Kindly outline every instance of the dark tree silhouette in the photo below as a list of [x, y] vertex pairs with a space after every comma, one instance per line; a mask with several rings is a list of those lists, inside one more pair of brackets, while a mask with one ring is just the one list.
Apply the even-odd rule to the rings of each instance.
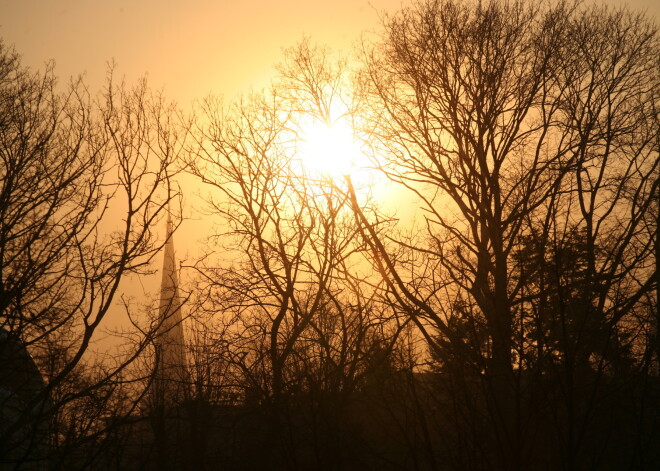
[[[259, 407], [267, 414], [269, 438], [260, 449], [263, 465], [288, 468], [313, 466], [330, 469], [342, 460], [347, 443], [340, 430], [349, 400], [358, 388], [374, 348], [390, 349], [402, 328], [391, 308], [383, 307], [376, 285], [360, 269], [362, 247], [345, 193], [336, 189], [329, 178], [310, 172], [302, 164], [298, 153], [305, 124], [312, 120], [326, 124], [342, 117], [331, 115], [338, 101], [347, 99], [341, 62], [334, 62], [329, 50], [313, 46], [307, 39], [287, 52], [272, 90], [243, 100], [226, 110], [215, 100], [207, 101], [204, 111], [208, 127], [200, 130], [196, 155], [189, 163], [192, 172], [217, 192], [208, 198], [213, 215], [218, 215], [224, 232], [218, 235], [219, 244], [214, 249], [220, 256], [198, 263], [203, 311], [214, 314], [222, 336], [217, 339], [220, 351], [242, 379], [245, 403]], [[350, 114], [349, 102], [342, 103]]]
[[[481, 409], [470, 411], [488, 424], [488, 437], [474, 436], [481, 443], [465, 450], [479, 449], [481, 465], [504, 469], [528, 469], [539, 457], [534, 427], [546, 420], [538, 403], [546, 385], [532, 380], [529, 355], [561, 358], [568, 384], [556, 404], [567, 417], [554, 436], [562, 455], [556, 463], [571, 469], [595, 466], [610, 441], [587, 445], [587, 436], [599, 426], [593, 415], [602, 378], [585, 390], [573, 383], [590, 371], [601, 377], [613, 354], [623, 361], [623, 345], [638, 352], [648, 347], [640, 335], [654, 327], [649, 303], [656, 284], [653, 250], [658, 231], [652, 216], [658, 189], [658, 39], [656, 27], [641, 15], [568, 3], [426, 1], [386, 19], [382, 40], [364, 48], [362, 88], [372, 106], [364, 124], [365, 140], [371, 143], [384, 173], [417, 196], [425, 213], [425, 241], [383, 239], [373, 229], [378, 217], [365, 212], [355, 196], [353, 203], [365, 239], [375, 252], [374, 263], [395, 294], [396, 301], [415, 322], [438, 360], [461, 375], [474, 371], [484, 393]], [[388, 246], [408, 249], [416, 263], [401, 264]], [[536, 274], [544, 279], [544, 288], [534, 289], [527, 257], [536, 259]], [[555, 318], [553, 341], [533, 335]]]
[[[51, 469], [84, 467], [98, 457], [99, 449], [85, 453], [84, 443], [100, 443], [113, 414], [126, 413], [132, 406], [121, 399], [130, 396], [123, 384], [125, 370], [150, 340], [146, 335], [135, 350], [111, 363], [97, 364], [89, 355], [92, 342], [99, 337], [98, 331], [128, 274], [145, 273], [162, 244], [152, 230], [168, 209], [168, 203], [177, 201], [178, 192], [171, 181], [183, 134], [178, 134], [172, 119], [174, 114], [159, 97], [151, 95], [143, 82], [132, 90], [114, 84], [110, 72], [105, 93], [92, 100], [81, 80], [59, 88], [51, 65], [43, 72], [32, 72], [21, 65], [19, 56], [0, 43], [0, 325], [7, 340], [0, 348], [7, 349], [17, 342], [24, 346], [44, 376], [44, 385], [15, 407], [11, 388], [1, 400], [0, 409], [14, 408], [0, 430], [2, 466], [22, 466], [34, 460]], [[49, 431], [50, 437], [38, 446], [22, 444], [23, 431], [35, 425]], [[10, 369], [7, 377], [0, 378], [3, 388], [14, 380]]]
[[[421, 0], [384, 19], [381, 37], [362, 43], [356, 68], [306, 38], [285, 53], [271, 88], [225, 105], [214, 97], [203, 101], [193, 125], [142, 82], [132, 89], [114, 83], [111, 70], [104, 93], [92, 98], [81, 80], [59, 88], [51, 67], [39, 74], [22, 67], [17, 55], [0, 44], [0, 467], [77, 468], [529, 470], [654, 469], [660, 467], [660, 354], [658, 300], [660, 166], [660, 40], [655, 23], [643, 14], [561, 0], [535, 3], [524, 0]], [[138, 322], [127, 301], [132, 346], [109, 361], [91, 358], [91, 345], [128, 275], [145, 273], [164, 242], [155, 233], [181, 195], [172, 180], [181, 164], [198, 180], [213, 228], [206, 256], [187, 267], [194, 276], [186, 303], [188, 371], [174, 379], [184, 392], [159, 410], [146, 407], [150, 385], [159, 384], [159, 331], [171, 326], [158, 317]], [[309, 169], [303, 162], [307, 125], [331, 125], [346, 119], [356, 126], [376, 170], [417, 206], [418, 221], [406, 226], [379, 204], [357, 179]]]

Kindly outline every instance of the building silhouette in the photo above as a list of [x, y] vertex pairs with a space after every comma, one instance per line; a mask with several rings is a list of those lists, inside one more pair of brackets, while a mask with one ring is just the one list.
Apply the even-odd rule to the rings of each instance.
[[0, 327], [0, 469], [12, 469], [39, 470], [48, 469], [46, 458], [48, 454], [48, 437], [52, 405], [46, 393], [43, 378], [36, 364], [25, 345], [18, 336]]
[[156, 336], [154, 340], [155, 348], [155, 358], [154, 379], [152, 391], [152, 398], [154, 405], [174, 405], [184, 400], [186, 395], [186, 386], [188, 382], [187, 368], [182, 317], [182, 307], [183, 301], [179, 293], [177, 267], [175, 258], [172, 221], [168, 217], [162, 276], [159, 309], [157, 323]]
[[172, 220], [168, 217], [165, 243], [159, 306], [154, 339], [154, 354], [153, 380], [148, 401], [147, 415], [151, 433], [145, 434], [146, 430], [136, 429], [138, 441], [147, 446], [143, 450], [149, 458], [145, 469], [189, 469], [179, 447], [188, 429], [182, 407], [188, 396], [188, 379], [182, 311], [183, 300], [179, 294], [178, 275], [174, 247]]

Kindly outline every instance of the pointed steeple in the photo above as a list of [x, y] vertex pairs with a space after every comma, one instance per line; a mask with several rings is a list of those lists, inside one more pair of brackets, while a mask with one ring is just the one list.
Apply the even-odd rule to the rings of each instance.
[[171, 403], [182, 399], [187, 377], [185, 351], [181, 309], [182, 303], [178, 288], [178, 279], [174, 249], [173, 232], [173, 225], [170, 217], [168, 217], [167, 226], [167, 237], [164, 254], [159, 311], [158, 324], [155, 341], [156, 349], [156, 365], [154, 389], [154, 399], [160, 403]]

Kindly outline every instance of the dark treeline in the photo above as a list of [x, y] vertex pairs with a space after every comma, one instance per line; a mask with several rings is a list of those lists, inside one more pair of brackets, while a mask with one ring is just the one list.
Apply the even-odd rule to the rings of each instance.
[[[141, 83], [132, 89], [109, 78], [103, 93], [91, 97], [82, 82], [56, 87], [53, 71], [33, 72], [22, 66], [18, 54], [0, 45], [0, 469], [463, 470], [585, 470], [660, 469], [660, 340], [658, 336], [660, 177], [660, 40], [654, 20], [631, 11], [563, 2], [425, 0], [384, 18], [379, 37], [363, 42], [351, 63], [307, 39], [285, 52], [272, 87], [229, 104], [208, 97], [189, 118]], [[174, 179], [181, 171], [195, 177], [206, 201], [207, 217], [218, 231], [208, 238], [207, 255], [182, 269], [186, 283], [149, 317], [126, 300], [123, 307], [134, 325], [113, 357], [99, 358], [89, 354], [103, 318], [120, 299], [122, 280], [157, 269], [166, 217], [180, 221], [180, 193]], [[349, 119], [382, 183], [417, 205], [415, 222], [400, 223], [394, 209], [376, 200], [370, 185], [356, 176], [322, 174], [305, 168], [300, 149], [309, 123], [331, 124]], [[163, 374], [184, 351], [164, 341], [184, 297], [186, 368]]]

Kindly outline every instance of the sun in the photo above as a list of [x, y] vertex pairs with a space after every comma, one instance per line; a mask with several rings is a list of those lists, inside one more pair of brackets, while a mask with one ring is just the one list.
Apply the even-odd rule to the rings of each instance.
[[343, 118], [328, 124], [320, 120], [311, 118], [302, 124], [300, 135], [301, 140], [298, 150], [298, 155], [304, 171], [316, 177], [331, 178], [338, 178], [355, 173], [358, 168], [366, 164], [366, 158], [349, 122]]

